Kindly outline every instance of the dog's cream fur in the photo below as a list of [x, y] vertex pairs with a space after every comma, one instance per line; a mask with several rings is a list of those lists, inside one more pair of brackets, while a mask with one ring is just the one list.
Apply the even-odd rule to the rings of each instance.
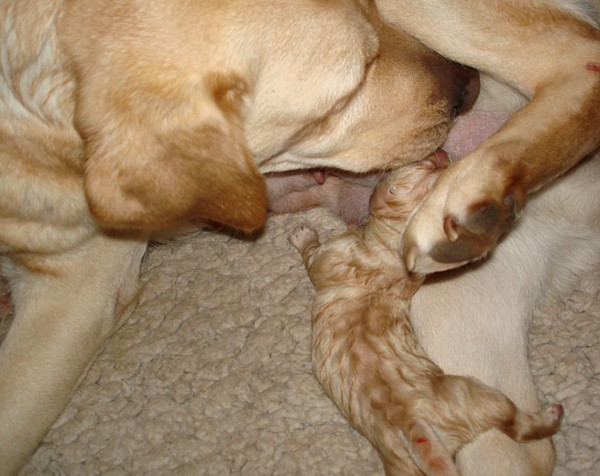
[[427, 159], [394, 171], [376, 186], [371, 201], [371, 216], [362, 230], [346, 232], [321, 244], [315, 231], [305, 226], [297, 227], [288, 239], [298, 249], [317, 292], [312, 310], [312, 355], [315, 374], [328, 394], [354, 426], [371, 441], [381, 456], [388, 475], [458, 475], [453, 458], [460, 448], [482, 432], [495, 427], [517, 441], [529, 441], [549, 436], [559, 429], [562, 407], [557, 405], [537, 414], [522, 412], [503, 393], [472, 378], [448, 375], [426, 357], [414, 335], [409, 319], [410, 300], [424, 280], [424, 276], [408, 272], [403, 258], [399, 252], [404, 227], [411, 212], [430, 190], [440, 170], [434, 160]]
[[193, 221], [217, 221], [248, 232], [261, 227], [266, 215], [266, 186], [261, 172], [332, 165], [360, 172], [399, 164], [428, 154], [444, 140], [457, 108], [474, 96], [464, 93], [475, 72], [449, 62], [381, 21], [371, 2], [338, 0], [332, 2], [217, 0], [124, 0], [1, 0], [0, 5], [0, 245], [3, 273], [10, 279], [16, 317], [0, 349], [0, 473], [15, 472], [55, 420], [105, 339], [122, 323], [135, 300], [139, 265], [150, 234]]
[[[188, 220], [216, 220], [247, 231], [260, 227], [265, 217], [266, 191], [261, 173], [325, 166], [360, 172], [397, 165], [424, 157], [440, 146], [472, 76], [382, 23], [368, 0], [311, 1], [179, 0], [0, 0], [0, 245], [3, 272], [10, 278], [16, 318], [0, 349], [0, 473], [14, 473], [52, 424], [105, 339], [122, 323], [135, 300], [138, 269], [149, 235]], [[527, 369], [524, 335], [528, 314], [544, 286], [565, 286], [566, 277], [590, 265], [598, 252], [598, 164], [591, 161], [530, 202], [528, 212], [487, 264], [454, 280], [425, 286], [414, 298], [414, 325], [428, 353], [448, 372], [472, 374], [508, 393], [519, 405], [535, 411], [537, 402]], [[579, 1], [467, 2], [469, 1], [378, 2], [388, 19], [449, 56], [483, 69], [535, 98], [506, 131], [528, 154], [510, 154], [510, 168], [523, 159], [534, 166], [524, 189], [540, 185], [579, 160], [594, 143], [598, 110], [590, 95], [597, 82], [598, 42]], [[541, 474], [551, 466], [552, 450], [546, 442], [518, 446], [492, 433], [464, 448], [458, 459], [466, 474]], [[445, 212], [437, 198], [414, 217], [416, 261], [426, 267], [428, 254], [444, 237], [439, 232]], [[448, 204], [467, 212], [497, 171], [478, 154], [468, 162], [482, 165], [465, 170], [465, 194], [454, 193]], [[534, 2], [543, 14], [570, 5], [561, 15], [526, 16], [529, 24], [507, 22], [501, 7], [527, 12]], [[485, 39], [485, 47], [498, 45], [481, 59], [474, 40], [498, 27], [499, 42]], [[498, 226], [474, 240], [461, 239], [469, 252], [479, 240], [485, 252], [496, 239]], [[550, 55], [555, 33], [570, 44], [569, 54]], [[472, 7], [494, 27], [472, 23], [463, 31], [460, 18], [470, 19]], [[583, 240], [576, 256], [565, 253], [573, 239]], [[429, 227], [437, 232], [429, 245], [419, 231]], [[458, 256], [453, 249], [444, 256], [437, 252], [435, 263]], [[540, 159], [550, 157], [552, 167], [542, 174]], [[491, 187], [489, 196], [497, 202], [499, 191]], [[464, 223], [465, 214], [457, 214], [454, 225]], [[543, 110], [546, 103], [554, 104], [552, 115]]]

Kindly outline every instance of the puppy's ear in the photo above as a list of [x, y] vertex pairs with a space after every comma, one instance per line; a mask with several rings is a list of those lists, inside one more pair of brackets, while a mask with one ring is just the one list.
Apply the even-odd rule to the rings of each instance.
[[194, 85], [173, 79], [159, 83], [154, 78], [134, 87], [130, 83], [117, 85], [107, 92], [102, 92], [92, 101], [81, 92], [76, 117], [77, 125], [84, 139], [87, 159], [84, 172], [84, 187], [91, 213], [102, 226], [115, 229], [153, 231], [163, 230], [188, 220], [210, 220], [249, 232], [260, 228], [265, 220], [267, 197], [265, 181], [256, 166], [246, 144], [241, 119], [241, 106], [247, 90], [247, 84], [237, 76], [213, 75]]

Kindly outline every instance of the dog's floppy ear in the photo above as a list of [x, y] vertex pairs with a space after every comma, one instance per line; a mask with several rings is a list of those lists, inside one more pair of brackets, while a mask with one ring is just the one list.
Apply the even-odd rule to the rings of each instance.
[[245, 81], [235, 75], [221, 75], [213, 74], [194, 84], [171, 78], [167, 82], [155, 78], [138, 82], [135, 88], [126, 79], [116, 86], [111, 82], [112, 91], [99, 92], [95, 100], [90, 92], [80, 91], [76, 122], [85, 143], [86, 158], [84, 187], [91, 213], [102, 226], [115, 229], [153, 231], [163, 230], [188, 220], [210, 220], [249, 232], [260, 228], [265, 220], [267, 197], [265, 181], [256, 166], [246, 144], [241, 119], [241, 107], [248, 87]]

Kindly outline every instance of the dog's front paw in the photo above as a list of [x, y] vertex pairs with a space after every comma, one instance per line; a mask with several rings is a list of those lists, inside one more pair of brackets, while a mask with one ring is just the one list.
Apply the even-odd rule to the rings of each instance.
[[410, 271], [426, 274], [455, 268], [484, 257], [493, 249], [499, 238], [510, 228], [523, 204], [525, 195], [515, 187], [503, 185], [505, 178], [492, 173], [486, 178], [488, 171], [462, 171], [461, 161], [446, 171], [436, 184], [433, 190], [409, 222], [403, 237], [405, 260]]
[[307, 243], [318, 240], [317, 232], [306, 225], [302, 225], [295, 228], [289, 236], [288, 239], [289, 241], [296, 249], [301, 250]]

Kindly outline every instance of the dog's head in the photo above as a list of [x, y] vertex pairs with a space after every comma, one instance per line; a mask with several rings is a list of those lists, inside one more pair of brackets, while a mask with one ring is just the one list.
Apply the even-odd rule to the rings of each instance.
[[212, 0], [200, 1], [160, 0], [146, 2], [100, 0], [66, 3], [60, 30], [62, 44], [76, 80], [75, 124], [85, 143], [85, 189], [90, 209], [100, 224], [111, 228], [156, 231], [190, 219], [212, 220], [248, 231], [261, 227], [265, 217], [266, 189], [261, 172], [325, 166], [360, 172], [389, 167], [426, 156], [443, 142], [454, 114], [472, 100], [472, 73], [447, 61], [383, 23], [368, 0], [313, 0], [249, 2], [245, 0]]

